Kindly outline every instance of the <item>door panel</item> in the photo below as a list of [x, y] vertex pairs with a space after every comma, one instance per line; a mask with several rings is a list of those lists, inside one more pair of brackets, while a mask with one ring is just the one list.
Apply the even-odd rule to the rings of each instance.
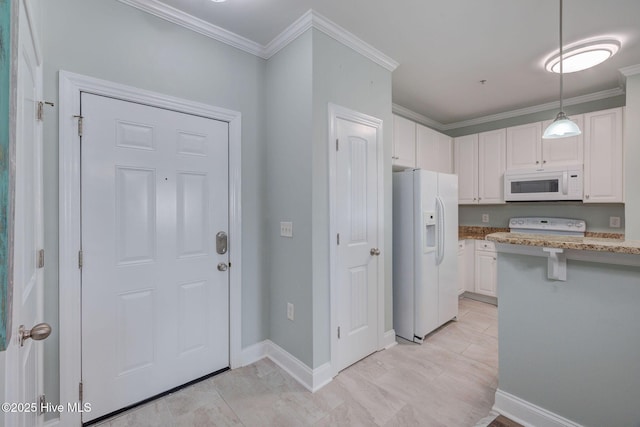
[[336, 172], [337, 188], [336, 211], [340, 240], [337, 251], [337, 275], [339, 294], [337, 299], [338, 323], [341, 331], [338, 343], [338, 370], [342, 369], [370, 354], [376, 350], [377, 342], [377, 321], [378, 257], [371, 254], [371, 249], [378, 247], [377, 227], [378, 223], [377, 204], [377, 151], [376, 128], [344, 120], [337, 119], [337, 133], [341, 148], [337, 152]]
[[81, 174], [82, 186], [82, 375], [85, 402], [92, 402], [92, 411], [83, 415], [84, 423], [229, 366], [229, 306], [228, 271], [217, 271], [216, 264], [228, 261], [228, 254], [217, 254], [212, 243], [218, 231], [228, 232], [228, 123], [114, 99], [83, 93], [81, 103], [84, 125]]

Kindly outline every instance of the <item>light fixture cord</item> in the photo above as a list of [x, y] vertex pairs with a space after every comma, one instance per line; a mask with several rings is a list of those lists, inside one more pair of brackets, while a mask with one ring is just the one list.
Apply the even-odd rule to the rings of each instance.
[[563, 53], [563, 0], [560, 0], [560, 23], [559, 27], [560, 31], [559, 30], [560, 48], [560, 112], [563, 112], [563, 60], [564, 62]]

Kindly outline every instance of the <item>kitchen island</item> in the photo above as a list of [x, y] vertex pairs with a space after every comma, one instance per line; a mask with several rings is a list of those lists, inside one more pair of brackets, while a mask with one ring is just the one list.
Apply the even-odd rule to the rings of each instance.
[[640, 242], [617, 239], [539, 235], [511, 233], [492, 233], [485, 238], [495, 242], [498, 253], [499, 345], [499, 387], [496, 393], [495, 409], [522, 424], [540, 426], [640, 426]]

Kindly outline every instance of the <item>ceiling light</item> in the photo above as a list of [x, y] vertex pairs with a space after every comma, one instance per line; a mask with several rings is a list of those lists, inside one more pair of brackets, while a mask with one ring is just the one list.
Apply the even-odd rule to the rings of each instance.
[[[563, 110], [563, 71], [564, 61], [560, 61], [559, 67], [560, 81], [560, 110], [555, 119], [546, 129], [542, 137], [544, 139], [551, 139], [569, 137], [579, 135], [581, 134], [579, 127], [567, 117]], [[559, 57], [563, 59], [563, 39], [562, 35], [563, 25], [563, 0], [559, 0], [560, 6], [559, 44]]]
[[[602, 39], [598, 40], [592, 40], [585, 42], [580, 42], [567, 47], [564, 51], [563, 55], [564, 59], [563, 63], [564, 73], [570, 73], [579, 71], [590, 68], [603, 62], [617, 53], [620, 48], [620, 41], [613, 39]], [[560, 72], [560, 54], [556, 54], [546, 61], [545, 66], [547, 71], [558, 73]]]
[[211, 1], [219, 3], [217, 2], [224, 2], [227, 0], [211, 0]]

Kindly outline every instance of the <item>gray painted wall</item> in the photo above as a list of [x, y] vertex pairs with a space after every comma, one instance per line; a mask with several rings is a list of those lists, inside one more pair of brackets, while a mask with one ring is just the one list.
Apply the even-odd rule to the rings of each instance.
[[44, 72], [44, 99], [56, 102], [56, 108], [46, 110], [44, 128], [45, 246], [47, 257], [45, 273], [45, 320], [52, 325], [54, 332], [45, 343], [45, 392], [51, 402], [59, 400], [58, 373], [58, 205], [58, 70], [66, 70], [242, 112], [242, 213], [243, 242], [242, 345], [247, 346], [268, 338], [268, 319], [267, 290], [264, 283], [263, 260], [259, 253], [263, 247], [262, 209], [265, 142], [262, 110], [264, 103], [264, 75], [265, 61], [113, 0], [89, 1], [79, 0], [42, 1], [44, 15], [42, 36], [45, 59]]
[[[266, 137], [269, 148], [265, 154], [266, 176], [262, 189], [265, 196], [265, 217], [262, 225], [266, 233], [266, 249], [263, 253], [267, 262], [266, 272], [269, 285], [270, 315], [270, 339], [308, 366], [312, 367], [313, 359], [312, 315], [313, 311], [312, 282], [312, 168], [312, 31], [308, 31], [268, 60], [266, 67]], [[280, 221], [293, 221], [293, 238], [280, 237]], [[294, 304], [295, 321], [288, 321], [286, 314], [287, 302]]]
[[624, 138], [625, 144], [624, 148], [625, 172], [625, 214], [628, 219], [626, 229], [628, 239], [640, 240], [640, 187], [638, 184], [640, 181], [640, 73], [634, 76], [628, 77], [626, 83], [627, 103], [624, 120]]
[[313, 368], [317, 367], [330, 360], [329, 264], [329, 242], [328, 227], [329, 223], [328, 166], [328, 104], [333, 103], [383, 120], [384, 194], [384, 213], [385, 245], [382, 249], [385, 254], [385, 277], [379, 279], [385, 282], [385, 330], [392, 330], [391, 250], [392, 246], [391, 187], [392, 182], [391, 167], [392, 129], [391, 72], [385, 69], [321, 32], [314, 29], [313, 38], [313, 202], [313, 329], [314, 349]]
[[[511, 217], [530, 216], [543, 216], [582, 219], [586, 221], [588, 231], [596, 232], [625, 233], [625, 208], [623, 204], [585, 204], [578, 202], [558, 202], [552, 203], [536, 202], [534, 203], [510, 203], [502, 205], [459, 205], [459, 224], [464, 225], [499, 227], [508, 227], [508, 222]], [[616, 216], [621, 218], [621, 228], [609, 228], [609, 216]], [[489, 214], [490, 223], [482, 223], [482, 214]]]
[[582, 262], [569, 260], [566, 283], [546, 280], [547, 264], [546, 258], [500, 253], [498, 259], [499, 336], [499, 389], [587, 427], [608, 426], [638, 426], [640, 419], [640, 368], [638, 364], [640, 352], [640, 312], [637, 305], [640, 300], [640, 268]]

